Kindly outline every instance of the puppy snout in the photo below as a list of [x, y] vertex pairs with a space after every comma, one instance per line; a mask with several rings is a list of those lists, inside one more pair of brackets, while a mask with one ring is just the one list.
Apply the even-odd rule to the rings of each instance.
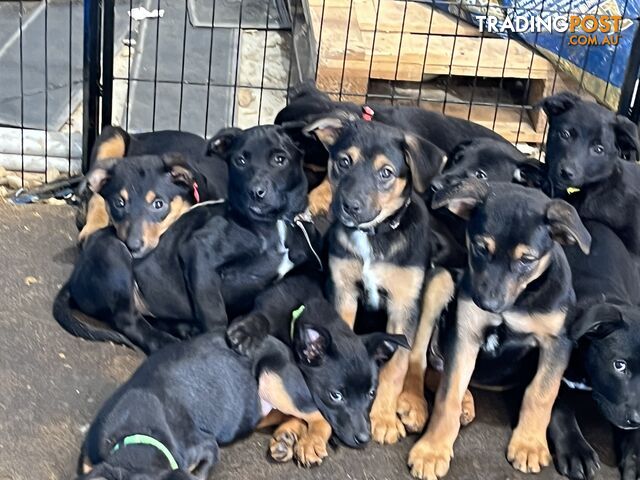
[[257, 183], [252, 186], [250, 190], [251, 195], [254, 200], [262, 200], [267, 194], [268, 190], [268, 186], [264, 183]]
[[126, 242], [126, 244], [128, 248], [132, 253], [136, 253], [142, 250], [143, 246], [143, 242], [141, 238], [139, 237], [129, 237]]
[[345, 213], [349, 215], [355, 215], [359, 214], [362, 209], [363, 205], [361, 200], [357, 199], [343, 199], [342, 204], [342, 208]]
[[631, 428], [636, 428], [640, 427], [640, 411], [636, 410], [634, 410], [629, 416], [627, 419], [627, 425]]
[[574, 168], [570, 166], [562, 166], [560, 170], [560, 176], [561, 176], [563, 180], [570, 181], [574, 180], [576, 177], [576, 172]]
[[363, 446], [370, 442], [371, 438], [371, 435], [369, 431], [363, 431], [356, 433], [354, 437], [355, 444], [359, 446]]

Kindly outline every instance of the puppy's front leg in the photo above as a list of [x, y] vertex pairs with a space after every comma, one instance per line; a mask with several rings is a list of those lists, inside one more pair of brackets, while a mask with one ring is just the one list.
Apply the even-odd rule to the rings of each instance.
[[413, 476], [421, 479], [434, 480], [445, 475], [448, 471], [453, 452], [453, 446], [460, 428], [461, 406], [474, 369], [476, 359], [482, 343], [482, 332], [490, 322], [490, 315], [476, 306], [470, 299], [460, 298], [458, 302], [458, 312], [452, 338], [446, 344], [444, 369], [442, 379], [439, 384], [430, 423], [426, 432], [410, 451], [408, 462]]
[[109, 217], [106, 204], [104, 198], [98, 194], [93, 194], [88, 202], [85, 224], [79, 234], [78, 239], [79, 243], [83, 243], [91, 234], [109, 225]]
[[549, 465], [551, 458], [547, 442], [546, 432], [549, 425], [553, 405], [558, 393], [562, 376], [568, 364], [571, 351], [571, 341], [564, 336], [554, 337], [547, 336], [539, 339], [540, 347], [538, 370], [532, 381], [525, 392], [520, 412], [519, 422], [513, 433], [508, 446], [507, 458], [518, 471], [535, 473], [540, 472], [542, 467]]
[[357, 281], [362, 277], [362, 264], [354, 258], [345, 258], [332, 255], [329, 258], [329, 265], [331, 276], [331, 291], [333, 304], [342, 319], [352, 330], [354, 326], [357, 312], [359, 291], [357, 285]]

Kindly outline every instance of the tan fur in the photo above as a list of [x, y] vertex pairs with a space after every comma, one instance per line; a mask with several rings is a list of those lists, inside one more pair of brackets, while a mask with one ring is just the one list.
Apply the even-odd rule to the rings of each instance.
[[296, 417], [291, 417], [276, 428], [270, 441], [270, 455], [273, 460], [282, 463], [290, 461], [294, 455], [294, 450], [298, 439], [306, 433], [307, 429], [306, 423]]
[[[353, 165], [364, 160], [364, 157], [360, 148], [356, 146], [351, 146], [341, 152], [341, 153], [349, 156]], [[332, 159], [333, 161], [337, 161], [340, 157], [340, 152], [337, 157]]]
[[512, 255], [513, 259], [518, 260], [522, 258], [523, 256], [527, 255], [537, 257], [537, 251], [530, 246], [525, 244], [518, 244], [513, 250]]
[[150, 204], [151, 203], [155, 200], [156, 196], [156, 194], [155, 192], [150, 190], [150, 191], [147, 192], [145, 196], [145, 201]]
[[531, 333], [538, 338], [550, 336], [558, 336], [563, 329], [565, 324], [566, 312], [560, 311], [554, 311], [546, 313], [535, 313], [531, 314], [521, 313], [509, 312], [504, 315], [506, 323], [515, 331], [527, 333]]
[[109, 217], [105, 200], [98, 194], [94, 194], [89, 200], [88, 204], [85, 224], [78, 236], [78, 241], [82, 243], [92, 234], [97, 231], [108, 226], [109, 224]]
[[496, 242], [494, 238], [489, 236], [479, 236], [475, 238], [475, 242], [484, 244], [485, 248], [486, 248], [488, 253], [492, 255], [494, 255], [496, 251]]
[[170, 210], [168, 214], [161, 222], [155, 223], [143, 223], [143, 233], [142, 235], [145, 248], [149, 249], [156, 247], [162, 234], [185, 213], [190, 209], [192, 205], [181, 197], [177, 196], [170, 203]]
[[335, 307], [343, 321], [345, 321], [353, 329], [357, 311], [359, 290], [356, 283], [361, 279], [362, 273], [362, 263], [355, 259], [347, 259], [334, 256], [329, 256], [329, 263], [330, 272], [335, 290]]
[[383, 154], [379, 154], [374, 157], [373, 162], [374, 168], [378, 171], [382, 169], [383, 167], [387, 166], [391, 166], [392, 164], [388, 157]]
[[96, 161], [98, 161], [109, 158], [120, 158], [125, 156], [126, 152], [126, 147], [125, 140], [118, 134], [114, 135], [116, 136], [110, 138], [103, 142], [98, 146], [96, 157]]
[[320, 185], [315, 188], [309, 193], [308, 198], [309, 210], [312, 216], [328, 215], [332, 199], [332, 191], [330, 182], [328, 178], [325, 178]]
[[126, 202], [129, 200], [129, 194], [127, 190], [123, 188], [124, 189], [121, 189], [119, 193], [123, 200]]
[[422, 267], [399, 267], [390, 263], [380, 262], [372, 265], [371, 269], [379, 287], [387, 291], [388, 297], [387, 309], [389, 317], [387, 325], [387, 333], [407, 334], [409, 342], [413, 342], [414, 331], [410, 330], [409, 319], [411, 312], [417, 308], [417, 303], [423, 285], [425, 272]]

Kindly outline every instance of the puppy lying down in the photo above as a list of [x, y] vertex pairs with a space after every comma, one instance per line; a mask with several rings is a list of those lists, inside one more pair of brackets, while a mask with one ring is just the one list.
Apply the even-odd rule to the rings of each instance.
[[238, 355], [226, 346], [223, 331], [202, 335], [189, 341], [170, 345], [151, 355], [125, 383], [105, 402], [91, 426], [84, 441], [79, 464], [79, 480], [155, 480], [206, 479], [219, 458], [219, 447], [250, 433], [259, 426], [267, 426], [262, 420], [273, 407], [283, 413], [311, 421], [320, 416], [302, 376], [293, 362], [289, 349], [273, 337], [268, 337], [247, 356]]

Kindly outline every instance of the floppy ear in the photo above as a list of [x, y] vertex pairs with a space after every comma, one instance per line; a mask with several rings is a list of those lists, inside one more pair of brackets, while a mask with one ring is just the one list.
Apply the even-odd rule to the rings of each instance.
[[331, 146], [334, 145], [341, 134], [344, 126], [344, 120], [336, 117], [326, 117], [312, 122], [303, 129], [303, 133], [308, 136], [315, 136], [327, 149]]
[[100, 191], [111, 177], [116, 163], [121, 159], [117, 158], [110, 158], [101, 160], [95, 164], [91, 170], [87, 173], [86, 180], [91, 191], [98, 194]]
[[514, 172], [513, 178], [513, 182], [521, 185], [539, 189], [543, 189], [543, 187], [546, 183], [547, 179], [546, 173], [542, 164], [533, 159], [530, 161], [524, 162], [519, 164]]
[[551, 235], [555, 240], [564, 245], [570, 245], [577, 244], [584, 254], [588, 255], [590, 251], [591, 241], [591, 236], [579, 217], [575, 208], [565, 201], [558, 199], [550, 201], [546, 213], [547, 222], [549, 226]]
[[469, 179], [455, 185], [438, 190], [434, 195], [432, 201], [432, 208], [437, 209], [446, 206], [451, 212], [464, 219], [468, 219], [471, 213], [476, 206], [484, 202], [489, 192], [489, 184], [485, 181], [477, 179]]
[[405, 134], [402, 143], [405, 159], [411, 171], [412, 181], [414, 189], [419, 193], [423, 193], [428, 189], [432, 179], [440, 172], [447, 158], [445, 152], [432, 143], [420, 137], [409, 134]]
[[192, 186], [194, 182], [194, 176], [186, 159], [181, 154], [175, 153], [170, 153], [162, 156], [162, 160], [168, 173], [170, 174], [174, 183], [184, 185], [188, 187]]
[[615, 330], [623, 327], [625, 324], [621, 311], [613, 305], [604, 303], [592, 306], [574, 319], [569, 328], [569, 335], [572, 340], [576, 341], [585, 336], [592, 338], [604, 338]]
[[616, 144], [625, 159], [633, 161], [637, 161], [640, 150], [640, 139], [637, 125], [627, 118], [621, 115], [616, 115], [614, 126], [614, 131], [616, 140]]
[[562, 92], [555, 95], [543, 99], [539, 104], [547, 115], [550, 117], [562, 114], [574, 107], [577, 102], [581, 100], [579, 96], [569, 92]]
[[322, 364], [324, 360], [332, 341], [330, 333], [323, 327], [297, 323], [294, 335], [294, 350], [298, 358], [302, 361], [311, 366], [317, 366]]
[[205, 154], [208, 156], [212, 156], [217, 155], [226, 158], [226, 155], [233, 141], [244, 130], [234, 127], [221, 129], [208, 141]]
[[360, 336], [371, 358], [376, 361], [376, 363], [381, 364], [390, 359], [398, 348], [402, 348], [409, 349], [410, 347], [406, 338], [405, 335], [397, 335], [380, 332], [373, 333]]

